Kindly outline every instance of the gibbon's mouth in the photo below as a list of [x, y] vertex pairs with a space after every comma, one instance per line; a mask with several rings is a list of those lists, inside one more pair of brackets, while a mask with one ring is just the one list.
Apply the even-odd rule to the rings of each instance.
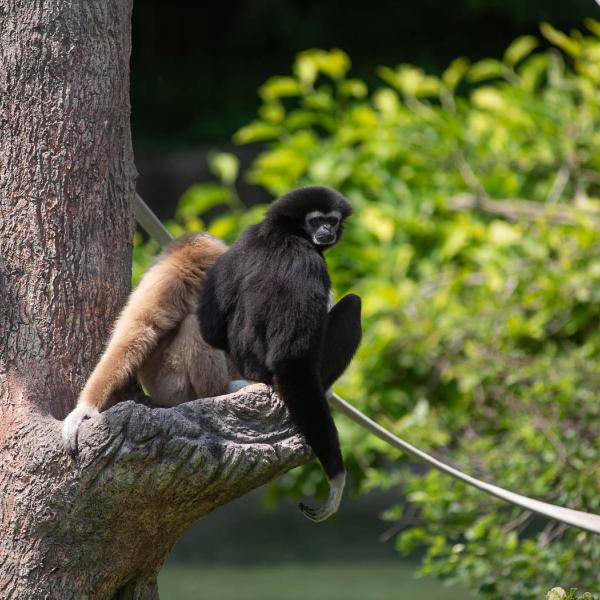
[[316, 245], [330, 245], [334, 243], [336, 238], [335, 234], [331, 233], [325, 233], [321, 234], [313, 235], [313, 243]]

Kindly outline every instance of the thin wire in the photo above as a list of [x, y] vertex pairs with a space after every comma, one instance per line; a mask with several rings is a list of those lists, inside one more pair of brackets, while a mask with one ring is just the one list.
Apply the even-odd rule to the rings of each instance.
[[[505, 501], [553, 520], [561, 522], [595, 534], [600, 535], [600, 515], [593, 514], [558, 506], [515, 493], [495, 485], [477, 479], [437, 459], [396, 436], [365, 415], [334, 392], [329, 395], [329, 403], [361, 427], [393, 447], [402, 451], [457, 479], [482, 491]], [[163, 247], [174, 239], [161, 222], [136, 192], [135, 218], [139, 225]]]
[[411, 455], [425, 462], [439, 470], [482, 491], [513, 504], [551, 519], [600, 535], [600, 516], [593, 514], [562, 507], [527, 497], [504, 489], [495, 485], [477, 479], [437, 459], [396, 436], [372, 420], [335, 393], [332, 393], [329, 400], [332, 405], [356, 423], [390, 445]]
[[147, 205], [136, 191], [135, 202], [135, 218], [137, 222], [146, 232], [149, 236], [153, 238], [163, 247], [167, 245], [173, 240], [173, 236], [169, 232], [151, 209]]

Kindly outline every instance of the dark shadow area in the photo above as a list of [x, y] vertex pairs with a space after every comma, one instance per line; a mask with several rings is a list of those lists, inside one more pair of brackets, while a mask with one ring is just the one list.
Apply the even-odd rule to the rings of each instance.
[[223, 142], [239, 127], [251, 119], [258, 105], [256, 88], [270, 76], [289, 73], [295, 53], [311, 47], [341, 48], [349, 54], [353, 62], [352, 74], [372, 84], [377, 82], [375, 67], [409, 62], [435, 72], [441, 71], [452, 59], [462, 55], [474, 59], [499, 56], [513, 38], [526, 33], [538, 34], [538, 24], [545, 20], [562, 29], [580, 27], [584, 17], [598, 15], [598, 8], [592, 0], [534, 0], [527, 2], [520, 0], [425, 0], [402, 2], [387, 0], [372, 2], [353, 0], [323, 2], [319, 0], [225, 0], [221, 2], [139, 0], [135, 3], [133, 19], [132, 90], [132, 122], [136, 145], [164, 148]]

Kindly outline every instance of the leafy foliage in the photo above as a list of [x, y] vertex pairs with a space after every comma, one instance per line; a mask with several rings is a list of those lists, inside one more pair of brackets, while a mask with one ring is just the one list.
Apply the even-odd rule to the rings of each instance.
[[577, 588], [571, 588], [568, 594], [563, 588], [557, 587], [551, 589], [546, 596], [546, 600], [594, 600], [594, 596], [590, 593], [586, 592], [581, 595], [577, 593]]
[[[257, 118], [235, 134], [237, 143], [268, 142], [246, 175], [275, 196], [302, 184], [328, 184], [341, 190], [357, 209], [342, 243], [327, 257], [338, 295], [353, 290], [364, 298], [364, 342], [355, 363], [338, 388], [350, 401], [413, 444], [433, 449], [463, 469], [512, 490], [566, 506], [599, 513], [600, 331], [600, 22], [585, 22], [592, 34], [565, 34], [544, 23], [540, 29], [552, 48], [534, 53], [539, 41], [529, 35], [515, 40], [500, 59], [488, 59], [472, 64], [459, 57], [438, 78], [408, 64], [377, 69], [383, 85], [371, 93], [362, 81], [349, 77], [350, 60], [342, 51], [307, 50], [298, 56], [291, 75], [271, 78], [260, 89], [261, 105]], [[600, 541], [591, 535], [541, 520], [505, 505], [435, 471], [416, 470], [396, 452], [338, 418], [345, 455], [358, 490], [397, 485], [410, 504], [391, 507], [386, 516], [401, 553], [424, 548], [422, 571], [470, 587], [483, 599], [539, 599], [554, 582], [599, 591]], [[205, 226], [199, 214], [220, 203], [231, 209], [206, 226], [210, 232], [230, 240], [246, 225], [259, 219], [264, 206], [244, 211], [235, 191], [235, 158], [222, 156], [212, 165], [221, 182], [191, 187], [182, 200], [174, 233]], [[284, 478], [273, 491], [311, 493], [323, 477], [314, 465], [299, 476]]]

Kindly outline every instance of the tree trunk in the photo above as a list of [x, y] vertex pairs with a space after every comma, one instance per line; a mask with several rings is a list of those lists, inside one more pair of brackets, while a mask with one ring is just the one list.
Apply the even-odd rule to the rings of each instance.
[[59, 420], [68, 413], [100, 354], [111, 325], [129, 291], [135, 171], [131, 147], [128, 91], [131, 0], [44, 0], [5, 0], [0, 5], [0, 481], [0, 599], [157, 599], [156, 574], [178, 537], [191, 523], [217, 507], [310, 458], [310, 453], [279, 400], [264, 386], [255, 386], [231, 396], [199, 400], [171, 409], [152, 409], [126, 401], [83, 425], [80, 437], [81, 454], [75, 463], [62, 449]]

